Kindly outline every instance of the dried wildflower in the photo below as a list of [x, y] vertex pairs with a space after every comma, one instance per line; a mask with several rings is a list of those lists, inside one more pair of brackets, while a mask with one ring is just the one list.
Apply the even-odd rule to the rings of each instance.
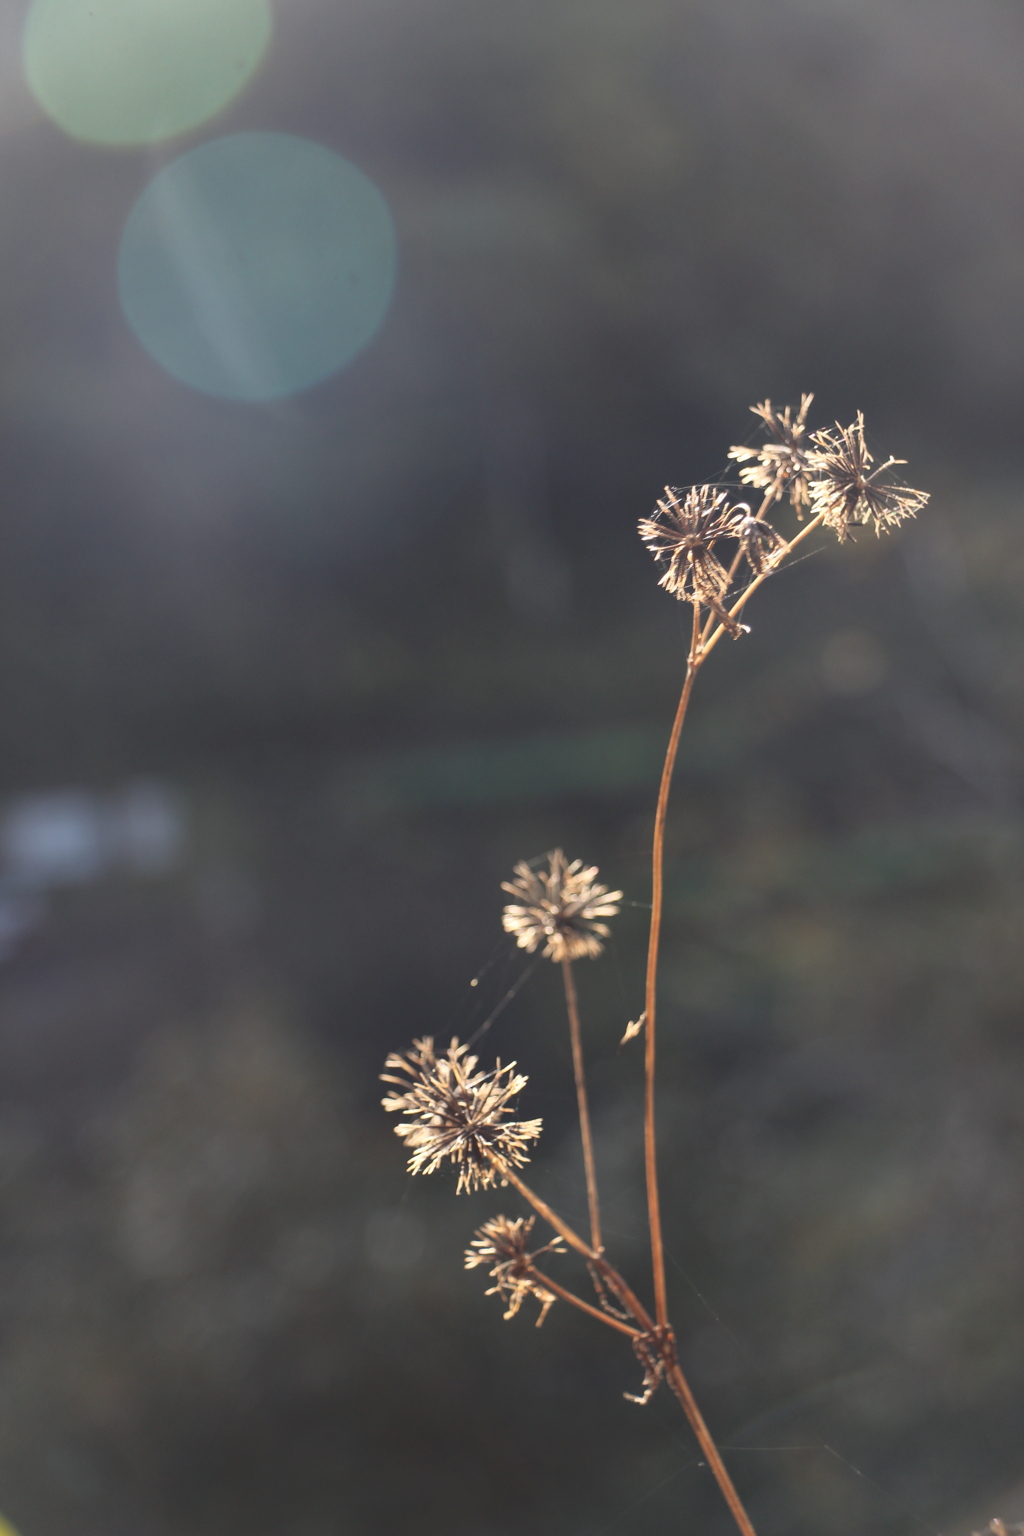
[[556, 1236], [552, 1241], [532, 1253], [527, 1251], [526, 1243], [535, 1221], [534, 1217], [513, 1220], [500, 1215], [479, 1228], [465, 1254], [465, 1269], [492, 1263], [489, 1276], [497, 1282], [485, 1295], [499, 1295], [509, 1303], [503, 1319], [509, 1320], [517, 1314], [524, 1300], [532, 1295], [542, 1304], [536, 1326], [541, 1326], [556, 1297], [539, 1283], [533, 1262], [544, 1253], [565, 1251], [562, 1239]]
[[787, 549], [786, 541], [780, 533], [763, 518], [755, 517], [748, 505], [741, 503], [733, 507], [734, 515], [730, 531], [737, 540], [750, 569], [755, 576], [761, 576], [771, 569], [773, 553]]
[[[453, 1039], [444, 1058], [436, 1057], [431, 1036], [415, 1041], [409, 1052], [389, 1054], [381, 1080], [395, 1085], [403, 1091], [383, 1098], [384, 1109], [411, 1117], [395, 1127], [395, 1132], [413, 1152], [407, 1168], [411, 1174], [435, 1172], [446, 1158], [459, 1165], [458, 1193], [503, 1183], [501, 1163], [517, 1168], [528, 1161], [526, 1145], [540, 1136], [542, 1120], [516, 1121], [505, 1118], [512, 1113], [509, 1104], [529, 1080], [523, 1075], [513, 1075], [514, 1062], [503, 1068], [499, 1060], [493, 1072], [476, 1072], [478, 1058], [468, 1053], [468, 1047]], [[390, 1072], [402, 1072], [409, 1079], [393, 1076]]]
[[597, 958], [603, 951], [602, 939], [609, 936], [609, 927], [599, 919], [616, 916], [623, 893], [596, 883], [597, 867], [584, 867], [580, 859], [568, 864], [561, 849], [555, 849], [547, 855], [547, 867], [534, 870], [525, 861], [516, 864], [513, 881], [502, 883], [502, 889], [520, 900], [504, 908], [502, 920], [505, 931], [515, 935], [517, 945], [532, 954], [544, 941], [543, 956], [560, 964], [564, 959]]
[[640, 520], [639, 531], [656, 561], [667, 560], [669, 565], [658, 583], [682, 600], [704, 605], [713, 612], [730, 634], [737, 635], [743, 631], [723, 605], [729, 586], [729, 575], [715, 552], [715, 544], [723, 538], [736, 537], [732, 527], [734, 510], [728, 503], [726, 493], [706, 484], [690, 488], [681, 502], [678, 491], [665, 487], [665, 499], [658, 502], [654, 517]]
[[794, 418], [790, 405], [778, 413], [768, 399], [750, 408], [761, 419], [774, 439], [756, 448], [741, 446], [730, 447], [728, 457], [744, 465], [740, 472], [741, 482], [757, 489], [773, 489], [776, 500], [786, 492], [799, 518], [809, 505], [809, 472], [808, 449], [805, 443], [807, 413], [813, 398], [813, 394], [803, 394], [798, 412]]
[[889, 479], [879, 480], [893, 465], [906, 462], [891, 457], [872, 471], [873, 459], [865, 443], [863, 413], [859, 412], [852, 426], [818, 431], [811, 439], [815, 447], [809, 458], [814, 477], [809, 485], [813, 510], [844, 542], [851, 527], [871, 523], [878, 533], [916, 514], [928, 501], [928, 495]]

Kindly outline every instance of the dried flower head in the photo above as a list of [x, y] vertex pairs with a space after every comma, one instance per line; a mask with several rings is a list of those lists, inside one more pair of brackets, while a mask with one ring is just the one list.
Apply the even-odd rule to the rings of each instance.
[[772, 489], [777, 500], [786, 492], [799, 518], [809, 505], [809, 475], [808, 446], [806, 442], [806, 416], [813, 399], [813, 394], [803, 394], [799, 410], [794, 417], [790, 405], [778, 412], [768, 399], [751, 407], [752, 412], [760, 418], [773, 438], [759, 447], [733, 446], [727, 456], [743, 465], [739, 473], [742, 482], [756, 489]]
[[664, 500], [659, 500], [654, 517], [640, 520], [639, 531], [655, 560], [668, 562], [659, 584], [682, 600], [705, 606], [712, 611], [730, 634], [737, 635], [743, 631], [723, 606], [730, 582], [728, 573], [716, 554], [715, 544], [723, 538], [734, 538], [734, 510], [727, 501], [727, 493], [709, 485], [690, 487], [681, 501], [679, 491], [666, 486]]
[[[446, 1158], [459, 1165], [458, 1193], [503, 1183], [502, 1163], [516, 1168], [528, 1161], [526, 1145], [540, 1136], [542, 1120], [516, 1121], [505, 1118], [512, 1113], [509, 1103], [527, 1083], [526, 1075], [513, 1075], [514, 1062], [502, 1068], [500, 1060], [492, 1072], [476, 1072], [478, 1058], [454, 1038], [443, 1058], [436, 1057], [431, 1036], [415, 1041], [409, 1052], [389, 1054], [381, 1080], [395, 1085], [403, 1091], [384, 1097], [383, 1108], [411, 1117], [395, 1127], [395, 1132], [413, 1152], [407, 1168], [411, 1174], [435, 1172]], [[392, 1076], [399, 1071], [406, 1077]]]
[[810, 496], [814, 514], [822, 514], [824, 522], [835, 531], [840, 541], [845, 541], [851, 527], [872, 523], [877, 534], [916, 514], [928, 501], [928, 495], [905, 486], [891, 478], [880, 479], [893, 465], [906, 462], [891, 457], [872, 471], [873, 459], [865, 443], [863, 413], [859, 412], [856, 421], [850, 426], [815, 432], [811, 440], [815, 446], [809, 457], [813, 478], [810, 485]]
[[519, 900], [504, 907], [502, 920], [505, 931], [514, 935], [519, 946], [531, 954], [544, 942], [543, 956], [560, 964], [564, 959], [597, 958], [603, 951], [602, 939], [609, 937], [609, 928], [601, 919], [616, 916], [623, 893], [595, 883], [598, 867], [584, 867], [580, 859], [568, 864], [561, 849], [556, 849], [546, 855], [546, 864], [535, 870], [525, 862], [516, 864], [513, 881], [502, 882], [502, 889]]
[[736, 505], [730, 531], [736, 539], [753, 575], [761, 576], [770, 570], [773, 562], [772, 557], [787, 548], [786, 539], [763, 517], [759, 518], [754, 515], [748, 505], [741, 503]]
[[541, 1326], [556, 1297], [538, 1281], [533, 1262], [544, 1253], [565, 1251], [562, 1239], [556, 1236], [552, 1241], [532, 1253], [527, 1251], [527, 1240], [535, 1222], [535, 1217], [512, 1219], [499, 1215], [479, 1228], [465, 1254], [465, 1268], [469, 1269], [485, 1264], [492, 1264], [488, 1276], [497, 1282], [485, 1295], [499, 1295], [509, 1303], [503, 1319], [508, 1320], [515, 1317], [527, 1296], [535, 1296], [542, 1306], [536, 1325]]

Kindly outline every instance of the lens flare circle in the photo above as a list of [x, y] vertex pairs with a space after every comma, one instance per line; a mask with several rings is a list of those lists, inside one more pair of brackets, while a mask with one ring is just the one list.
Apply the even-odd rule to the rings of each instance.
[[152, 144], [196, 126], [223, 108], [251, 77], [266, 50], [272, 31], [270, 0], [32, 0], [23, 31], [23, 64], [28, 85], [44, 110], [68, 135], [102, 145]]
[[118, 289], [123, 314], [146, 350], [174, 377], [211, 395], [256, 403], [293, 394], [334, 373], [367, 345], [383, 321], [393, 292], [397, 260], [395, 232], [389, 209], [378, 189], [356, 166], [320, 144], [289, 134], [253, 131], [212, 140], [180, 156], [158, 174], [136, 202], [124, 229], [118, 258]]

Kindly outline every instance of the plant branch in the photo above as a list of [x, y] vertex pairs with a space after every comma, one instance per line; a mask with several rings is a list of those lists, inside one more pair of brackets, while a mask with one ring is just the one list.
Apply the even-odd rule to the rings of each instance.
[[610, 1314], [588, 1303], [563, 1287], [549, 1276], [530, 1265], [529, 1270], [530, 1277], [539, 1285], [593, 1317], [620, 1332], [632, 1338], [641, 1337], [641, 1332]]
[[746, 1536], [756, 1536], [754, 1528], [741, 1501], [684, 1375], [677, 1361], [673, 1360], [667, 1365], [666, 1372], [668, 1381], [681, 1404], [702, 1451], [739, 1529]]
[[663, 862], [665, 826], [669, 792], [681, 732], [696, 675], [703, 658], [700, 646], [701, 626], [699, 603], [694, 603], [692, 636], [686, 674], [669, 741], [662, 773], [655, 820], [652, 859], [652, 910], [649, 939], [645, 995], [646, 1016], [644, 1149], [656, 1319], [659, 1327], [668, 1327], [664, 1255], [657, 1173], [655, 1128], [656, 1010], [656, 982], [663, 900]]
[[[778, 479], [770, 485], [766, 491], [756, 515], [756, 521], [762, 521], [776, 498], [781, 497], [781, 489]], [[701, 635], [701, 648], [703, 653], [708, 638], [714, 629], [716, 621], [714, 613], [710, 611]], [[733, 558], [728, 570], [728, 580], [731, 585], [743, 557], [742, 549], [738, 549]]]
[[[815, 516], [788, 542], [778, 558], [764, 571], [753, 579], [730, 611], [730, 618], [735, 619], [740, 613], [759, 586], [783, 564], [792, 550], [823, 522], [823, 514], [819, 513]], [[700, 658], [702, 662], [718, 642], [726, 629], [720, 622], [710, 637], [702, 643]]]
[[520, 1193], [540, 1216], [574, 1249], [592, 1264], [612, 1291], [634, 1317], [643, 1331], [650, 1331], [654, 1326], [652, 1318], [618, 1271], [599, 1253], [595, 1251], [538, 1195], [527, 1185], [512, 1168], [495, 1154], [491, 1154], [491, 1161], [497, 1172]]
[[570, 1031], [576, 1091], [586, 1180], [592, 1247], [597, 1253], [602, 1250], [599, 1203], [584, 1067], [577, 997], [571, 961], [567, 956], [563, 956], [561, 964]]

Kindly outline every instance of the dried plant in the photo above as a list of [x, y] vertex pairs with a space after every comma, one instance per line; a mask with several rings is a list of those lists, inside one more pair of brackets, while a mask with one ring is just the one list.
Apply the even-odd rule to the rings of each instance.
[[[639, 534], [663, 569], [659, 584], [692, 608], [692, 628], [681, 693], [670, 733], [657, 799], [652, 852], [652, 897], [643, 1011], [626, 1028], [622, 1044], [643, 1032], [645, 1038], [643, 1139], [652, 1271], [653, 1313], [604, 1254], [573, 961], [600, 957], [622, 894], [595, 882], [598, 870], [555, 850], [536, 862], [519, 864], [503, 889], [517, 899], [503, 910], [503, 927], [530, 954], [539, 950], [562, 968], [570, 1030], [591, 1230], [588, 1242], [520, 1178], [528, 1144], [540, 1136], [540, 1120], [514, 1121], [510, 1104], [527, 1080], [499, 1062], [492, 1073], [477, 1071], [477, 1059], [455, 1039], [439, 1059], [429, 1038], [415, 1042], [409, 1053], [389, 1056], [384, 1080], [403, 1090], [384, 1099], [385, 1108], [408, 1116], [395, 1130], [411, 1149], [410, 1172], [432, 1173], [449, 1159], [459, 1168], [457, 1192], [501, 1183], [513, 1186], [535, 1213], [530, 1218], [497, 1216], [479, 1228], [466, 1254], [466, 1268], [490, 1265], [491, 1290], [507, 1302], [506, 1319], [514, 1318], [528, 1296], [540, 1302], [539, 1325], [557, 1297], [629, 1338], [643, 1374], [640, 1393], [624, 1395], [643, 1405], [665, 1381], [679, 1400], [740, 1532], [756, 1534], [677, 1360], [675, 1337], [668, 1314], [655, 1135], [657, 975], [663, 903], [664, 836], [669, 794], [680, 737], [697, 674], [724, 634], [736, 638], [747, 631], [739, 619], [754, 592], [818, 529], [829, 528], [843, 543], [859, 525], [885, 532], [923, 508], [929, 498], [892, 477], [893, 457], [873, 468], [861, 413], [851, 425], [808, 434], [806, 420], [813, 396], [804, 394], [798, 409], [775, 410], [768, 399], [752, 408], [768, 434], [760, 448], [730, 448], [742, 485], [764, 492], [756, 513], [727, 486], [701, 485], [682, 490], [668, 488], [651, 516], [640, 521]], [[538, 1267], [539, 1260], [569, 1249], [584, 1259], [597, 1292], [596, 1306]], [[771, 517], [787, 499], [802, 526], [788, 538]], [[556, 1234], [548, 1244], [531, 1252], [526, 1246], [537, 1216]], [[993, 1519], [990, 1531], [1000, 1536], [1009, 1528]]]
[[809, 483], [811, 471], [806, 442], [806, 418], [814, 394], [803, 394], [798, 412], [794, 416], [789, 405], [780, 413], [772, 407], [770, 400], [754, 405], [750, 410], [761, 419], [770, 434], [770, 440], [757, 447], [735, 446], [728, 451], [729, 458], [745, 466], [738, 471], [741, 482], [755, 489], [771, 490], [775, 499], [780, 499], [783, 493], [787, 495], [798, 517], [802, 518], [809, 505]]
[[859, 413], [853, 425], [818, 432], [813, 435], [814, 451], [808, 456], [813, 476], [809, 491], [812, 507], [843, 542], [852, 527], [869, 524], [879, 533], [916, 514], [927, 502], [927, 495], [904, 486], [891, 478], [883, 479], [892, 466], [906, 462], [891, 457], [871, 471], [873, 459], [865, 444], [863, 414]]
[[536, 1297], [542, 1306], [535, 1326], [540, 1327], [556, 1298], [554, 1293], [542, 1283], [533, 1261], [547, 1253], [564, 1251], [563, 1240], [558, 1236], [531, 1254], [525, 1245], [535, 1223], [536, 1217], [510, 1219], [500, 1214], [479, 1228], [465, 1254], [465, 1267], [469, 1269], [486, 1264], [492, 1265], [488, 1276], [497, 1282], [485, 1295], [500, 1295], [510, 1303], [503, 1317], [508, 1321], [516, 1315], [527, 1296]]
[[[396, 1134], [413, 1150], [407, 1169], [413, 1174], [435, 1172], [447, 1158], [459, 1166], [457, 1193], [495, 1185], [508, 1166], [520, 1167], [528, 1161], [527, 1145], [541, 1135], [541, 1120], [509, 1121], [510, 1103], [528, 1082], [524, 1075], [513, 1075], [514, 1062], [503, 1068], [499, 1060], [493, 1072], [476, 1072], [478, 1059], [454, 1038], [443, 1058], [436, 1057], [431, 1036], [415, 1041], [409, 1052], [389, 1054], [382, 1080], [404, 1090], [383, 1099], [384, 1109], [412, 1117], [395, 1127]], [[405, 1073], [405, 1079], [393, 1075], [394, 1071]]]
[[708, 485], [692, 487], [683, 494], [671, 487], [665, 487], [665, 499], [658, 502], [655, 514], [639, 523], [640, 533], [656, 560], [668, 562], [659, 584], [679, 598], [705, 605], [732, 634], [740, 634], [740, 628], [722, 605], [730, 585], [730, 575], [719, 558], [715, 548], [725, 539], [732, 537], [738, 509], [729, 505], [725, 492]]
[[580, 859], [568, 864], [561, 849], [556, 849], [545, 856], [547, 866], [536, 869], [524, 861], [516, 865], [513, 880], [502, 883], [502, 889], [519, 900], [505, 906], [502, 920], [505, 931], [514, 935], [518, 946], [533, 954], [543, 942], [543, 956], [556, 962], [599, 957], [611, 930], [601, 919], [617, 915], [622, 891], [609, 892], [606, 887], [595, 882], [597, 867], [584, 867]]

